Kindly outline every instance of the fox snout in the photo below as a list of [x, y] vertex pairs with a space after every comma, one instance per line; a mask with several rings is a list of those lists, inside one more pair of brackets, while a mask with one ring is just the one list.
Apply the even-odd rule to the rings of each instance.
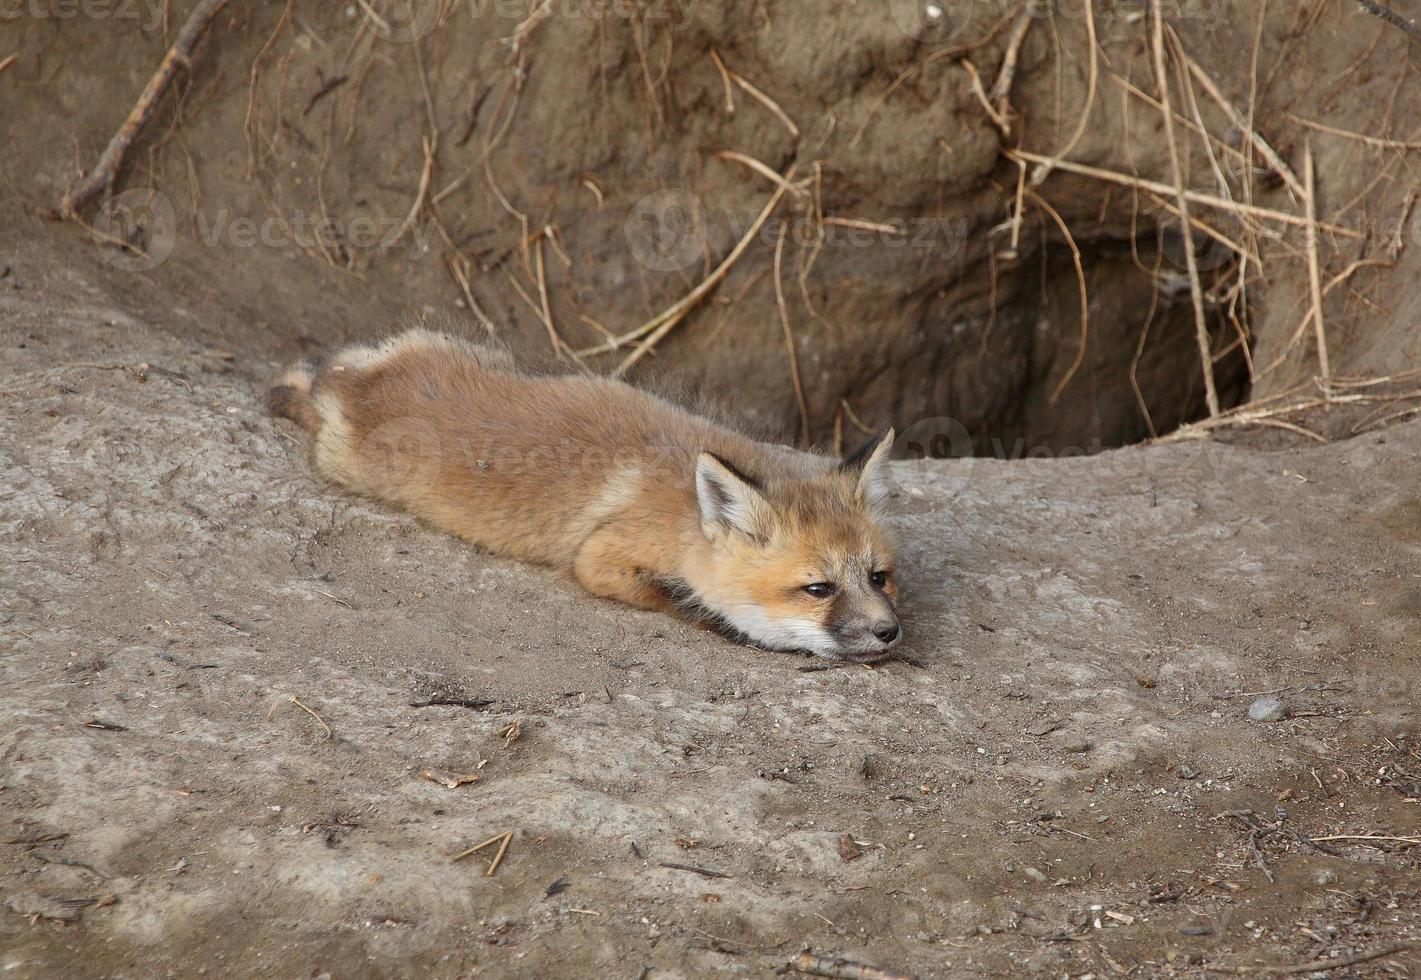
[[898, 641], [901, 635], [901, 628], [895, 611], [890, 607], [875, 610], [868, 615], [839, 622], [831, 628], [843, 651], [843, 655], [851, 659], [862, 660], [872, 660], [884, 656]]

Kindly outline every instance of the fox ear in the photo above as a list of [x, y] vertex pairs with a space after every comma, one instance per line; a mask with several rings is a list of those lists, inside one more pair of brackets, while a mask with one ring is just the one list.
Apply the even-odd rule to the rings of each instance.
[[887, 497], [890, 489], [886, 465], [893, 445], [895, 434], [891, 427], [879, 431], [841, 461], [840, 471], [858, 475], [857, 487], [860, 498], [871, 511], [876, 511]]
[[701, 452], [697, 460], [696, 473], [696, 492], [703, 527], [708, 533], [715, 528], [729, 528], [755, 540], [764, 538], [768, 516], [768, 505], [753, 481], [710, 452]]

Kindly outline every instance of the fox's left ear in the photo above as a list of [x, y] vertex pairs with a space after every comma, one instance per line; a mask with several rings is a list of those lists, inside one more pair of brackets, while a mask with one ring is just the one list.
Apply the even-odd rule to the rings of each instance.
[[882, 430], [870, 438], [857, 449], [842, 460], [839, 467], [842, 472], [858, 474], [857, 488], [860, 497], [869, 511], [877, 511], [886, 499], [890, 489], [886, 465], [892, 449], [895, 433], [890, 426]]

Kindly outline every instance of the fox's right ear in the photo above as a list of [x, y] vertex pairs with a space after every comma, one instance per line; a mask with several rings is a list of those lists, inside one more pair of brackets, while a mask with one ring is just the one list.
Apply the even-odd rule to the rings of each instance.
[[839, 470], [857, 476], [857, 487], [860, 498], [871, 511], [876, 511], [882, 506], [890, 491], [886, 465], [892, 450], [895, 436], [894, 430], [890, 427], [879, 431], [856, 450], [841, 461]]
[[763, 540], [768, 526], [769, 506], [751, 479], [740, 473], [727, 463], [710, 452], [701, 452], [697, 460], [696, 473], [696, 492], [703, 530], [709, 535], [716, 529], [728, 529], [736, 531], [754, 540]]

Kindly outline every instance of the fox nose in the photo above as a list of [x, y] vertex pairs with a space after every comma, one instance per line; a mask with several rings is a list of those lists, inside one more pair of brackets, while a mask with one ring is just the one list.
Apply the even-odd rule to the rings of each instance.
[[879, 640], [885, 643], [891, 643], [897, 639], [900, 633], [900, 628], [897, 622], [887, 622], [878, 624], [873, 627], [873, 633]]

